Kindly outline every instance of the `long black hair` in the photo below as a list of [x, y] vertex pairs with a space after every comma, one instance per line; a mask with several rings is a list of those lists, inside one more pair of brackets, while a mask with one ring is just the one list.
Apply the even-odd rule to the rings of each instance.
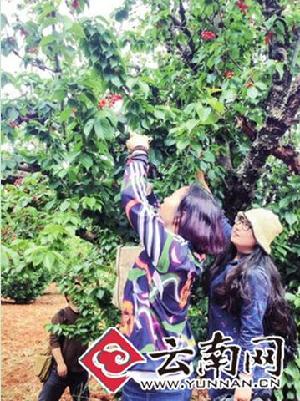
[[194, 251], [205, 254], [216, 255], [222, 253], [226, 246], [226, 240], [224, 234], [222, 219], [223, 217], [223, 212], [217, 202], [208, 191], [196, 184], [192, 184], [187, 193], [180, 202], [175, 219], [175, 225], [178, 229], [177, 233], [190, 242]]
[[[270, 286], [267, 309], [263, 319], [264, 335], [277, 335], [285, 338], [285, 363], [293, 358], [297, 351], [297, 327], [292, 315], [292, 311], [285, 298], [285, 292], [282, 284], [281, 277], [271, 257], [258, 244], [251, 253], [242, 257], [239, 264], [233, 265], [222, 284], [214, 288], [213, 299], [223, 308], [234, 314], [239, 314], [242, 300], [247, 302], [252, 298], [247, 283], [247, 278], [255, 268], [263, 268], [269, 282]], [[231, 243], [226, 252], [216, 258], [214, 265], [206, 273], [206, 287], [208, 288], [212, 279], [219, 273], [220, 269], [233, 260], [237, 252], [235, 246]]]

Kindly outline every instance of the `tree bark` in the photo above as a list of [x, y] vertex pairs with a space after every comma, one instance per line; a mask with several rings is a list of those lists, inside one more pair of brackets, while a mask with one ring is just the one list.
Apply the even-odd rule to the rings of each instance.
[[[284, 135], [297, 120], [297, 116], [300, 109], [300, 74], [293, 79], [292, 74], [288, 65], [288, 51], [291, 45], [290, 36], [282, 12], [282, 8], [277, 0], [258, 0], [262, 7], [263, 14], [267, 20], [276, 14], [277, 18], [274, 24], [279, 23], [283, 25], [286, 32], [284, 42], [278, 40], [277, 36], [272, 37], [269, 47], [269, 58], [275, 60], [284, 64], [283, 74], [275, 73], [272, 79], [272, 84], [264, 105], [266, 112], [266, 118], [265, 123], [262, 129], [258, 131], [248, 123], [245, 118], [241, 117], [239, 121], [242, 130], [253, 142], [246, 157], [240, 165], [235, 171], [229, 171], [229, 177], [226, 182], [227, 186], [225, 195], [227, 207], [227, 212], [232, 218], [238, 210], [243, 210], [250, 205], [254, 197], [256, 188], [256, 184], [263, 171], [268, 157], [273, 155], [288, 164], [290, 170], [299, 175], [299, 164], [300, 154], [290, 147], [280, 146], [280, 141]], [[297, 45], [295, 50], [298, 51]]]
[[[280, 147], [280, 141], [285, 134], [295, 121], [300, 108], [300, 74], [289, 86], [288, 91], [286, 81], [283, 81], [281, 87], [271, 88], [272, 96], [269, 97], [268, 106], [269, 112], [264, 127], [257, 133], [257, 137], [253, 142], [245, 159], [235, 171], [229, 173], [229, 179], [227, 180], [226, 197], [226, 204], [230, 205], [229, 215], [233, 216], [238, 210], [242, 210], [250, 205], [255, 194], [256, 184], [262, 173], [268, 157], [273, 154], [276, 158], [280, 154], [280, 159], [286, 162], [290, 162], [289, 166], [295, 173], [299, 173], [299, 168], [298, 164], [299, 158], [299, 154], [295, 151], [291, 154], [286, 153], [284, 158], [283, 153], [279, 151]], [[281, 106], [278, 105], [278, 98], [281, 93]]]

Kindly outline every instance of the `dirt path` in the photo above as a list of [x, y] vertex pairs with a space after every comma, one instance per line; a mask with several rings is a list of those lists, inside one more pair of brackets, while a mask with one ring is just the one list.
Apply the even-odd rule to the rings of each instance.
[[[59, 294], [55, 285], [51, 284], [43, 296], [37, 299], [34, 303], [25, 305], [19, 305], [7, 300], [2, 301], [1, 315], [2, 341], [1, 365], [2, 369], [1, 376], [2, 380], [1, 401], [36, 401], [41, 388], [41, 384], [34, 374], [33, 369], [33, 356], [38, 352], [43, 350], [48, 340], [48, 334], [44, 326], [49, 323], [52, 317], [58, 310], [66, 305], [64, 297]], [[114, 397], [106, 395], [95, 380], [91, 379], [89, 384], [91, 396], [89, 401], [114, 401]], [[72, 399], [67, 389], [61, 399], [63, 401], [71, 401]], [[199, 394], [194, 400], [201, 401], [207, 401], [204, 396]]]
[[[51, 284], [44, 295], [31, 304], [23, 305], [18, 305], [10, 301], [2, 301], [1, 315], [2, 341], [1, 365], [2, 369], [2, 391], [1, 401], [36, 401], [41, 385], [38, 379], [34, 376], [33, 369], [33, 356], [38, 352], [42, 350], [47, 343], [48, 337], [47, 331], [44, 328], [45, 324], [49, 323], [52, 317], [58, 310], [66, 305], [64, 298], [57, 290], [55, 285]], [[91, 401], [96, 400], [113, 400], [113, 398], [104, 395], [99, 386], [93, 379], [90, 383], [91, 393]], [[67, 389], [61, 401], [72, 401]]]

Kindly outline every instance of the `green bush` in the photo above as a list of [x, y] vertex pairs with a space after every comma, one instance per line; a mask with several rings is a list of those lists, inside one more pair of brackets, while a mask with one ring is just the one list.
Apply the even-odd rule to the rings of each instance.
[[16, 301], [16, 303], [27, 303], [32, 301], [42, 294], [45, 289], [49, 283], [49, 273], [41, 268], [34, 270], [32, 265], [23, 265], [19, 264], [18, 267], [11, 266], [11, 267], [8, 266], [2, 269], [1, 282], [1, 288], [2, 296], [6, 298], [10, 298]]

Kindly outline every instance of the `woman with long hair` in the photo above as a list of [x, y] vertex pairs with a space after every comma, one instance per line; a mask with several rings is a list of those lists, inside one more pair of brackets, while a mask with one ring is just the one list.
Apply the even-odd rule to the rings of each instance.
[[[190, 349], [183, 363], [188, 375], [196, 346], [187, 318], [190, 301], [191, 288], [196, 276], [202, 269], [202, 263], [194, 253], [217, 255], [225, 249], [225, 238], [223, 230], [223, 213], [209, 192], [196, 185], [181, 188], [165, 199], [159, 207], [153, 192], [148, 193], [147, 181], [149, 142], [149, 137], [134, 134], [126, 144], [130, 153], [126, 165], [123, 189], [121, 193], [122, 203], [130, 223], [137, 233], [144, 248], [129, 273], [124, 292], [120, 330], [145, 357], [145, 362], [134, 366], [130, 372], [131, 380], [126, 383], [123, 389], [123, 401], [156, 400], [189, 401], [191, 396], [191, 390], [142, 390], [139, 384], [142, 380], [161, 379], [155, 371], [165, 362], [165, 357], [151, 359], [147, 354], [159, 351], [169, 351], [171, 346], [178, 349], [186, 348]], [[183, 379], [182, 374], [171, 368], [173, 379]]]
[[[271, 250], [270, 245], [277, 235], [282, 231], [282, 227], [277, 216], [269, 210], [260, 208], [238, 213], [231, 234], [231, 243], [226, 251], [217, 257], [216, 261], [212, 268], [208, 270], [207, 284], [209, 299], [208, 336], [210, 339], [214, 332], [220, 331], [226, 336], [230, 336], [235, 344], [241, 346], [241, 353], [239, 361], [238, 370], [242, 379], [252, 379], [254, 383], [259, 378], [268, 377], [262, 367], [254, 365], [251, 375], [245, 368], [245, 353], [255, 351], [255, 345], [251, 340], [255, 338], [271, 335], [282, 336], [286, 340], [285, 359], [289, 357], [288, 353], [293, 354], [296, 348], [296, 327], [291, 315], [291, 311], [284, 297], [284, 291], [279, 273], [270, 256]], [[272, 390], [259, 388], [253, 389], [249, 386], [233, 389], [209, 390], [211, 400], [224, 400], [228, 399], [236, 401], [265, 400], [271, 400]], [[269, 345], [260, 343], [257, 348], [267, 347]]]

